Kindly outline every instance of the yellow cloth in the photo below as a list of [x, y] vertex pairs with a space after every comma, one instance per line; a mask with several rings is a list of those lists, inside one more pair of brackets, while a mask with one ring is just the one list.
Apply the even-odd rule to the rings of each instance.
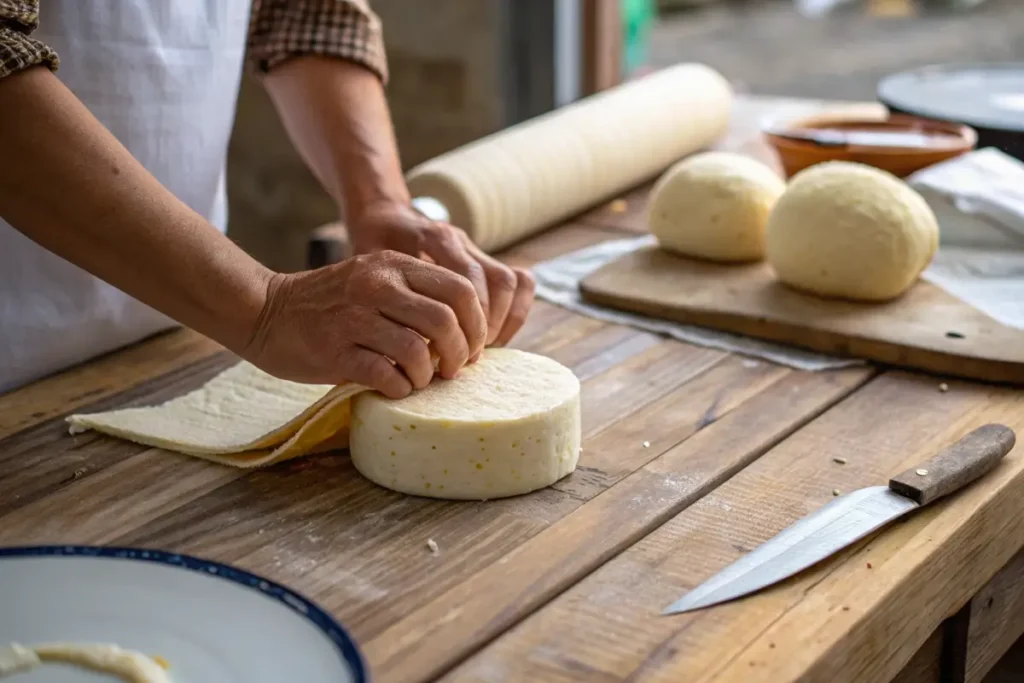
[[243, 361], [218, 375], [199, 389], [154, 407], [129, 408], [88, 415], [73, 415], [67, 418], [73, 434], [91, 429], [138, 443], [188, 454], [222, 464], [245, 468], [265, 466], [320, 451], [347, 446], [352, 397], [368, 388], [350, 382], [336, 386], [303, 384], [278, 379]]

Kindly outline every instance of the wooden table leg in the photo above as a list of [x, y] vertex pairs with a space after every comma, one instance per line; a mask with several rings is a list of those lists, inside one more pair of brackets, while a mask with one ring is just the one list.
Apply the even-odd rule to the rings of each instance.
[[1020, 551], [977, 593], [972, 601], [972, 610], [968, 643], [966, 675], [966, 683], [982, 683], [987, 675], [1024, 633], [1024, 551]]
[[986, 677], [1024, 633], [1024, 549], [1004, 567], [965, 605], [937, 629], [891, 683], [984, 683]]
[[971, 612], [972, 602], [968, 601], [956, 614], [945, 621], [942, 628], [943, 632], [943, 641], [940, 670], [940, 683], [965, 683], [966, 677], [967, 654], [970, 629]]

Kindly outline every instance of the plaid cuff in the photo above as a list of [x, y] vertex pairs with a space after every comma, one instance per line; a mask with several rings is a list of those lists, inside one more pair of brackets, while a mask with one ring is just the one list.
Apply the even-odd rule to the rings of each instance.
[[385, 82], [388, 78], [387, 63], [380, 20], [370, 9], [364, 0], [256, 0], [250, 28], [248, 47], [249, 68], [262, 75], [289, 58], [301, 55], [333, 56], [361, 64], [374, 72]]
[[59, 65], [59, 60], [57, 55], [52, 49], [40, 42], [32, 39], [23, 33], [0, 24], [0, 79], [26, 68], [39, 65], [45, 65], [55, 71]]
[[30, 33], [38, 27], [38, 0], [0, 0], [0, 24], [5, 24], [9, 27], [19, 29], [25, 33]]

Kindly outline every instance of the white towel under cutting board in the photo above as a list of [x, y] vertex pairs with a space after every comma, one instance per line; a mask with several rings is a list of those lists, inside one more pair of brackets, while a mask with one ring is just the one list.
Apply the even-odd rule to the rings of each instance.
[[1024, 330], [1024, 163], [993, 148], [985, 148], [924, 169], [906, 179], [923, 196], [935, 212], [940, 226], [940, 250], [922, 277], [1007, 326]]

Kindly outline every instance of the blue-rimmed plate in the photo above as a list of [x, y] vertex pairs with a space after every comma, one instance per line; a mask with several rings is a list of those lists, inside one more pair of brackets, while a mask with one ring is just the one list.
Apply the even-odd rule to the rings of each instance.
[[[26, 645], [43, 642], [110, 643], [168, 660], [173, 683], [365, 683], [368, 679], [361, 655], [345, 630], [320, 608], [291, 590], [238, 569], [183, 555], [137, 549], [67, 546], [0, 548], [0, 648], [14, 641]], [[15, 678], [20, 683], [73, 683], [112, 680], [72, 667], [49, 665]]]

